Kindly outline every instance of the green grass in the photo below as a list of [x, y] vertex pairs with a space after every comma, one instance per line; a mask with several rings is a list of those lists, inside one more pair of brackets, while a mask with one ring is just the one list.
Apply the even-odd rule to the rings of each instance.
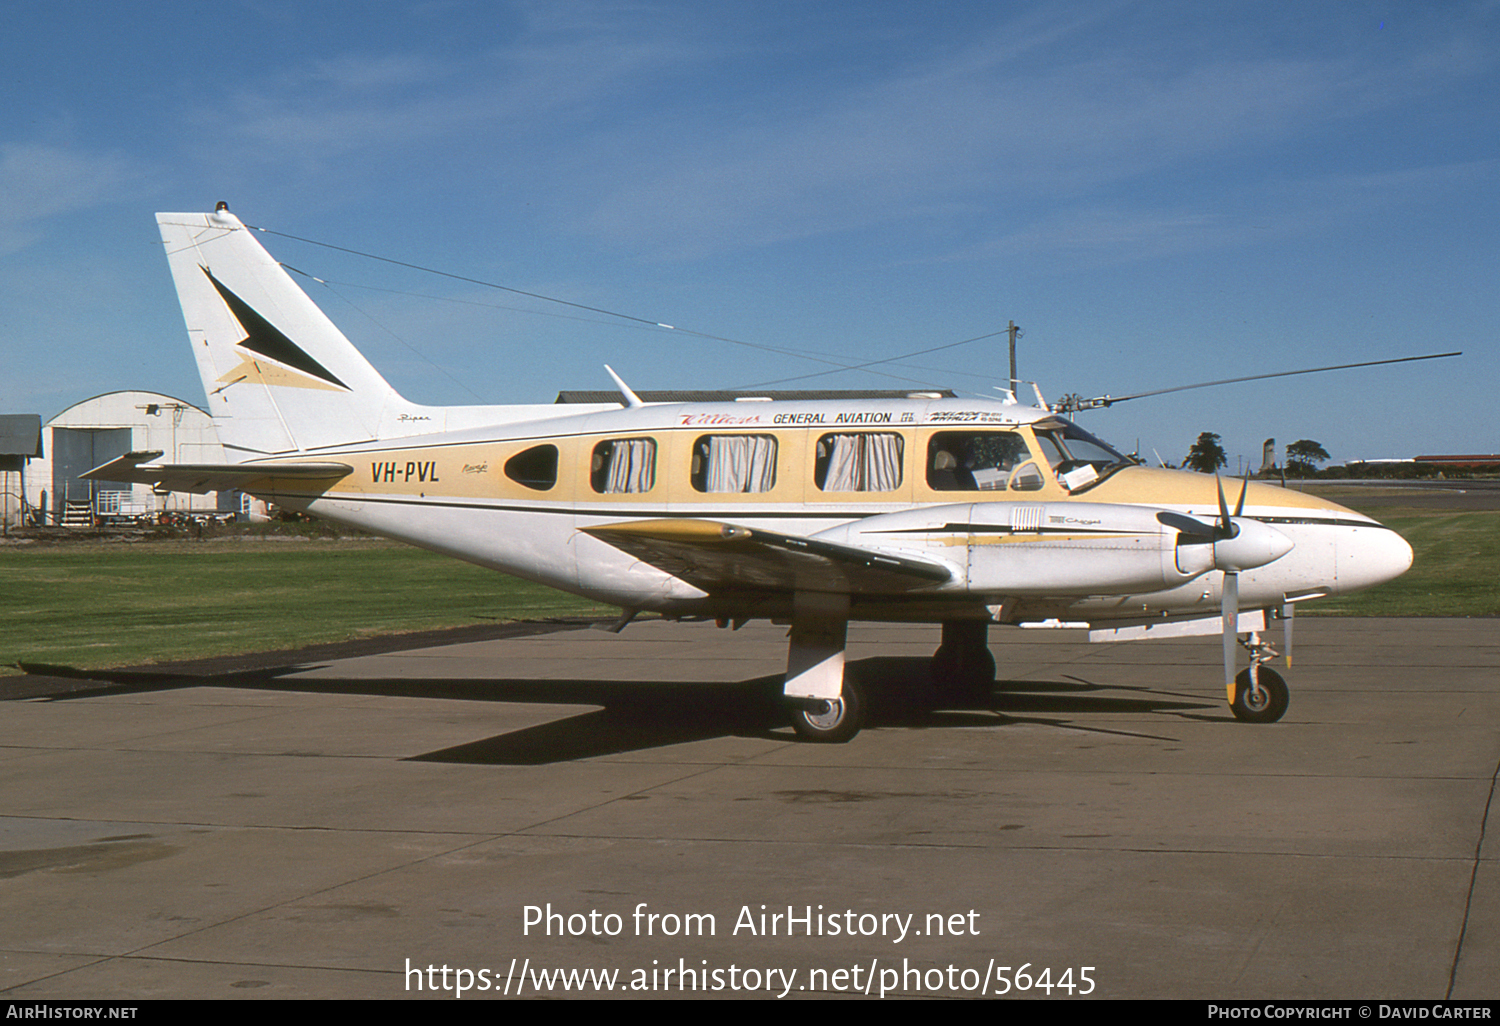
[[500, 621], [613, 613], [612, 608], [407, 546], [368, 540], [164, 541], [23, 546], [0, 550], [0, 667], [12, 667], [19, 661], [95, 668], [283, 649], [370, 636]]
[[[284, 649], [363, 637], [499, 621], [615, 613], [608, 607], [409, 547], [384, 541], [300, 537], [279, 540], [225, 539], [17, 546], [0, 549], [0, 674], [20, 661], [96, 668]], [[1331, 615], [1386, 616], [1500, 616], [1500, 512], [1450, 512], [1415, 509], [1379, 509], [1371, 512], [1410, 541], [1416, 554], [1413, 569], [1397, 580], [1357, 595], [1309, 602], [1298, 612]]]

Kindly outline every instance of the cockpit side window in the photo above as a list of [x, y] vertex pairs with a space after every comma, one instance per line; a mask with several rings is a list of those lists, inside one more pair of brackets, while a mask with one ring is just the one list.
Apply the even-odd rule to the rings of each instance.
[[936, 432], [929, 441], [927, 461], [927, 483], [930, 488], [940, 491], [1004, 490], [1015, 468], [1032, 458], [1024, 439], [1015, 432]]
[[1069, 423], [1062, 427], [1037, 431], [1037, 438], [1054, 472], [1060, 476], [1088, 464], [1102, 475], [1109, 469], [1132, 464], [1132, 460], [1115, 450], [1111, 446], [1074, 424]]
[[1036, 462], [1032, 461], [1024, 464], [1011, 474], [1009, 482], [1009, 489], [1013, 491], [1038, 491], [1044, 489], [1046, 481]]

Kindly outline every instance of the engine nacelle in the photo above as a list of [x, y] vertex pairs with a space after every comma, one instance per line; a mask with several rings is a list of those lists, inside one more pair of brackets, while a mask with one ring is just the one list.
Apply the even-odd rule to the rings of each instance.
[[1070, 502], [1048, 503], [977, 502], [924, 508], [871, 517], [820, 533], [822, 539], [939, 559], [956, 568], [955, 581], [944, 587], [1007, 596], [1076, 594], [1081, 595], [1137, 594], [1177, 586], [1214, 568], [1211, 546], [1178, 545], [1181, 529], [1158, 518], [1158, 509], [1133, 505]]

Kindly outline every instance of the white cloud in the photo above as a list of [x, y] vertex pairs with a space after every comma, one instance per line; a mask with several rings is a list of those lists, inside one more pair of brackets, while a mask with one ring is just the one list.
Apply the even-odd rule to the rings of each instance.
[[195, 165], [259, 179], [271, 172], [284, 182], [288, 171], [308, 176], [317, 188], [335, 183], [350, 193], [384, 191], [408, 182], [376, 184], [384, 173], [424, 162], [451, 169], [450, 182], [464, 179], [478, 168], [497, 170], [515, 162], [535, 163], [557, 153], [556, 142], [597, 119], [608, 119], [621, 100], [685, 56], [675, 43], [634, 35], [548, 33], [543, 40], [532, 34], [491, 47], [438, 57], [417, 53], [348, 54], [303, 65], [257, 81], [238, 80], [229, 96], [207, 96], [188, 119], [194, 128], [188, 142]]
[[1041, 203], [1097, 203], [1094, 194], [1127, 186], [1149, 196], [1155, 175], [1214, 175], [1253, 183], [1274, 172], [1288, 145], [1318, 147], [1320, 134], [1475, 69], [1472, 61], [1444, 63], [1433, 56], [1448, 45], [1442, 39], [1411, 50], [1393, 62], [1332, 50], [1316, 56], [1252, 47], [1163, 52], [1147, 32], [1120, 32], [1110, 48], [1076, 53], [1064, 44], [1073, 26], [1033, 20], [1019, 36], [1007, 25], [953, 54], [901, 63], [883, 78], [830, 90], [785, 113], [772, 110], [746, 126], [712, 123], [705, 117], [673, 120], [670, 131], [641, 119], [601, 135], [595, 150], [612, 158], [591, 172], [595, 201], [571, 220], [575, 230], [637, 247], [652, 242], [660, 255], [679, 257], [875, 225], [951, 209], [1015, 228], [1015, 210]]
[[89, 208], [103, 202], [110, 192], [132, 178], [126, 159], [108, 154], [83, 153], [69, 148], [33, 143], [0, 143], [0, 255], [11, 253], [27, 246], [41, 234], [41, 224], [48, 218]]

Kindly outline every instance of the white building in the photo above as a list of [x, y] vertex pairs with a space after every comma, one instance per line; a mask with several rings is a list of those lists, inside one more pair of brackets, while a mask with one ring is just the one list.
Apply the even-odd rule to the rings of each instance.
[[241, 509], [239, 493], [155, 493], [149, 486], [82, 480], [81, 474], [129, 452], [161, 450], [163, 461], [178, 463], [227, 463], [210, 417], [200, 408], [170, 396], [144, 391], [117, 391], [98, 396], [70, 406], [42, 426], [43, 457], [31, 460], [26, 469], [26, 500], [33, 509], [45, 511], [48, 523], [61, 523], [71, 502], [76, 512], [87, 516], [84, 505], [96, 516], [146, 516], [167, 512], [237, 512]]

